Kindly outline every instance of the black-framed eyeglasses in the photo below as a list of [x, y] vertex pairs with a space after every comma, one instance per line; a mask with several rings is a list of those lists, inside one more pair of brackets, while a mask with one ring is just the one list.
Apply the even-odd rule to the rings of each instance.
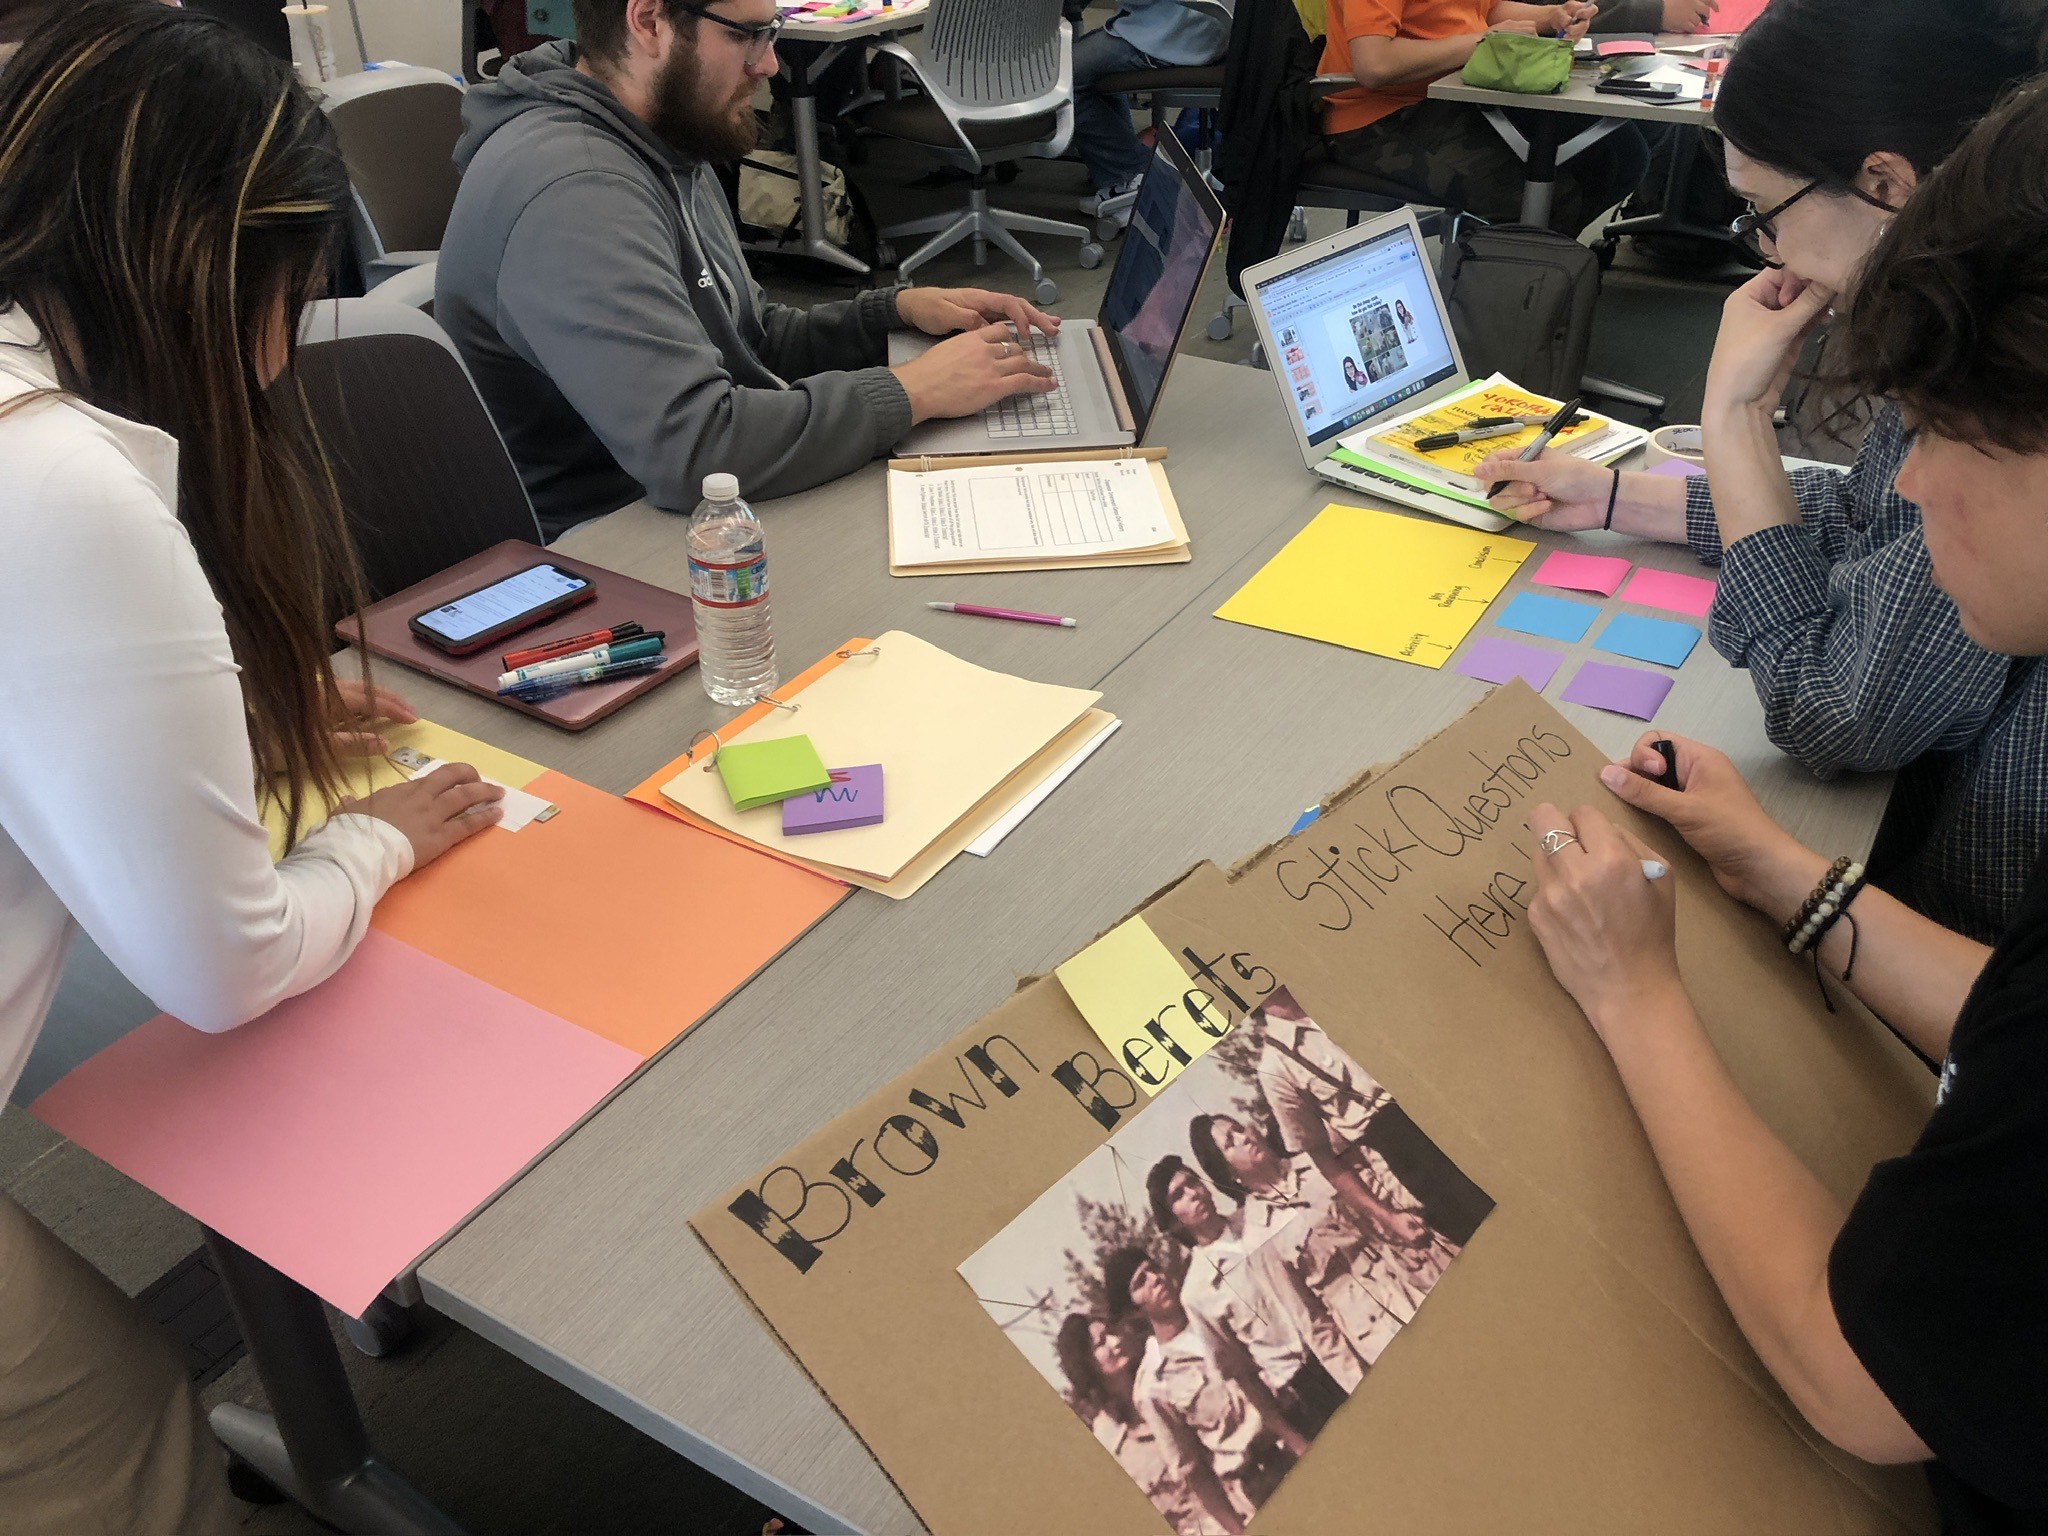
[[[1776, 220], [1801, 200], [1827, 184], [1827, 178], [1815, 178], [1767, 211], [1759, 212], [1752, 203], [1747, 205], [1747, 211], [1729, 224], [1732, 237], [1764, 266], [1774, 269], [1781, 268], [1782, 262], [1764, 252], [1762, 242], [1768, 239], [1774, 246], [1777, 241]], [[1897, 209], [1851, 184], [1843, 190], [1870, 206], [1888, 213], [1897, 213]]]
[[784, 27], [784, 18], [779, 14], [768, 22], [755, 24], [741, 23], [714, 13], [707, 6], [714, 0], [706, 0], [705, 4], [677, 4], [676, 10], [713, 23], [745, 39], [747, 44], [744, 62], [749, 69], [759, 65], [773, 49]]

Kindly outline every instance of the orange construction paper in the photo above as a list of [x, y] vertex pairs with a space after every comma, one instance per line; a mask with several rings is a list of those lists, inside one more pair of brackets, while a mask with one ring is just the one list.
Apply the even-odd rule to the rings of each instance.
[[376, 910], [372, 926], [535, 1006], [634, 1051], [643, 1058], [654, 1055], [722, 1002], [847, 895], [848, 887], [670, 817], [660, 817], [550, 770], [526, 787], [561, 807], [560, 815], [507, 836], [487, 830], [394, 888]]

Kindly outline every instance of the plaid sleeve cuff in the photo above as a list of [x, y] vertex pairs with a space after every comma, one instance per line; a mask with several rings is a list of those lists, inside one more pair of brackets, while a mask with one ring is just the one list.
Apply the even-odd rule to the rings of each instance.
[[1722, 564], [1723, 550], [1711, 491], [1706, 474], [1696, 474], [1687, 477], [1684, 483], [1686, 500], [1685, 511], [1686, 540], [1701, 561], [1711, 567]]
[[1808, 536], [1795, 524], [1775, 524], [1743, 537], [1723, 553], [1718, 588], [1709, 617], [1708, 638], [1715, 650], [1736, 667], [1747, 666], [1750, 647], [1769, 631], [1797, 625], [1828, 608], [1827, 564]]

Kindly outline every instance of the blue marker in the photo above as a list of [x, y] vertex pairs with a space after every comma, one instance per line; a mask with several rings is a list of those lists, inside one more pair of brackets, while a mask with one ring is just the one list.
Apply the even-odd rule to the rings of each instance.
[[665, 664], [668, 658], [664, 655], [653, 655], [630, 660], [586, 667], [572, 673], [549, 677], [499, 690], [500, 696], [511, 698], [523, 703], [538, 703], [554, 698], [577, 687], [655, 671]]

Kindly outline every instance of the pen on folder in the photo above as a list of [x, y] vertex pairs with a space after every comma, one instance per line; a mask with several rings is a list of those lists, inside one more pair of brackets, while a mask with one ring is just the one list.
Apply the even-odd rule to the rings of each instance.
[[608, 643], [621, 642], [646, 633], [638, 621], [622, 621], [606, 628], [545, 643], [524, 649], [503, 654], [500, 661], [506, 671], [513, 671], [536, 663], [576, 654]]
[[[1581, 401], [1580, 397], [1574, 397], [1568, 401], [1546, 423], [1536, 438], [1517, 455], [1517, 460], [1526, 462], [1538, 458], [1551, 441], [1573, 421], [1578, 412]], [[1510, 482], [1502, 479], [1494, 483], [1486, 495], [1489, 501], [1500, 494]]]
[[588, 667], [638, 659], [662, 652], [665, 640], [665, 633], [657, 631], [602, 644], [581, 652], [559, 656], [502, 673], [497, 681], [500, 691], [542, 681], [553, 676], [574, 674]]
[[669, 659], [662, 654], [587, 667], [575, 672], [549, 677], [499, 690], [500, 695], [525, 703], [543, 702], [581, 686], [656, 671]]
[[1069, 628], [1077, 627], [1075, 618], [1017, 610], [1012, 610], [961, 603], [930, 601], [926, 606], [934, 610]]

